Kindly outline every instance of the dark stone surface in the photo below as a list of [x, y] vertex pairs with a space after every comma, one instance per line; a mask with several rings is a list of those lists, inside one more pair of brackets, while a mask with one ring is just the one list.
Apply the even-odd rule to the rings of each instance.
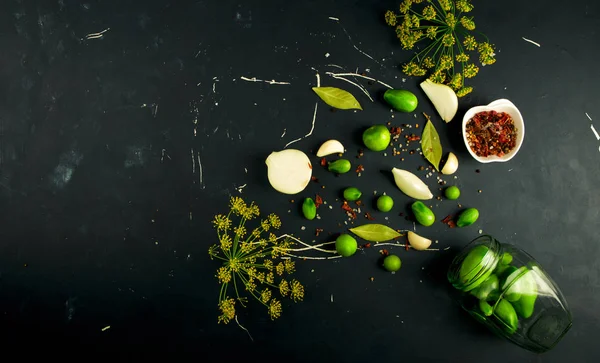
[[[218, 325], [216, 305], [219, 288], [213, 274], [219, 264], [208, 259], [206, 250], [217, 238], [209, 223], [214, 214], [226, 212], [229, 195], [238, 195], [236, 188], [246, 184], [241, 195], [258, 203], [264, 211], [282, 214], [284, 230], [311, 242], [316, 226], [326, 230], [317, 240], [326, 241], [328, 232], [341, 233], [343, 217], [335, 200], [343, 186], [356, 185], [368, 196], [374, 190], [392, 195], [399, 210], [410, 204], [384, 172], [397, 165], [412, 170], [425, 163], [416, 154], [401, 163], [396, 156], [367, 153], [361, 161], [366, 170], [360, 178], [353, 173], [336, 178], [321, 169], [314, 156], [315, 174], [327, 189], [312, 183], [302, 196], [319, 192], [335, 209], [321, 209], [321, 221], [305, 222], [287, 196], [276, 193], [267, 183], [264, 158], [310, 129], [315, 97], [309, 87], [316, 85], [313, 67], [320, 71], [322, 83], [351, 90], [365, 107], [363, 112], [332, 112], [321, 103], [313, 135], [293, 146], [308, 152], [330, 137], [343, 141], [353, 162], [363, 129], [375, 123], [424, 123], [421, 116], [392, 114], [379, 98], [384, 88], [363, 82], [377, 99], [373, 104], [352, 86], [324, 75], [330, 63], [368, 74], [387, 83], [415, 91], [421, 102], [419, 110], [435, 114], [414, 78], [403, 81], [397, 65], [409, 58], [382, 19], [384, 10], [397, 7], [399, 1], [134, 1], [4, 0], [0, 6], [0, 328], [3, 350], [26, 346], [52, 351], [120, 352], [116, 359], [169, 356], [191, 359], [281, 359], [297, 361], [524, 362], [598, 362], [600, 357], [595, 337], [600, 321], [600, 249], [597, 236], [600, 142], [591, 131], [586, 111], [600, 130], [598, 106], [600, 5], [596, 0], [475, 2], [475, 21], [497, 47], [498, 64], [483, 68], [473, 82], [476, 93], [462, 100], [458, 119], [445, 126], [435, 117], [445, 150], [457, 152], [461, 165], [455, 181], [462, 191], [461, 204], [480, 208], [481, 218], [473, 227], [449, 230], [441, 223], [420, 232], [440, 241], [435, 246], [449, 251], [425, 253], [398, 251], [404, 268], [394, 276], [378, 268], [379, 254], [375, 248], [345, 260], [298, 262], [296, 277], [307, 285], [304, 303], [285, 302], [282, 319], [272, 323], [258, 303], [240, 312], [240, 321], [250, 330], [255, 342], [234, 325]], [[444, 273], [453, 254], [482, 229], [504, 242], [515, 243], [536, 257], [562, 288], [573, 312], [574, 327], [554, 350], [540, 357], [493, 336], [459, 309], [450, 299]], [[509, 98], [520, 108], [528, 128], [525, 142], [517, 157], [507, 164], [477, 164], [467, 153], [458, 133], [461, 111], [500, 98]], [[374, 218], [400, 229], [413, 226], [395, 213], [386, 221], [375, 211]], [[455, 203], [444, 201], [434, 205], [438, 218], [457, 211]], [[243, 82], [241, 76], [291, 82], [287, 85]], [[191, 153], [200, 153], [203, 175], [201, 184], [198, 163], [193, 174]], [[85, 35], [109, 28], [102, 39], [85, 40]], [[542, 43], [539, 48], [522, 40], [522, 36]]]

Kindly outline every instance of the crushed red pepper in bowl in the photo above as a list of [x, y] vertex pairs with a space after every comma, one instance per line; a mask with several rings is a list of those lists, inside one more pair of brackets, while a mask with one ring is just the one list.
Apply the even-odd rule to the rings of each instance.
[[492, 111], [484, 111], [476, 113], [466, 124], [466, 136], [471, 150], [478, 156], [482, 157], [495, 156], [502, 157], [514, 149], [516, 145], [517, 131], [514, 121], [508, 113], [491, 110]]

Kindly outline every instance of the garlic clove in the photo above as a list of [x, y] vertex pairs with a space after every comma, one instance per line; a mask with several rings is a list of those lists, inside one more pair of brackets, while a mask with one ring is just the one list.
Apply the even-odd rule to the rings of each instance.
[[433, 195], [427, 185], [422, 181], [418, 177], [412, 173], [398, 168], [393, 168], [392, 172], [396, 184], [401, 191], [410, 197], [417, 199], [424, 200], [428, 200], [433, 198]]
[[447, 160], [442, 169], [441, 172], [446, 175], [450, 175], [456, 172], [458, 168], [458, 160], [455, 154], [451, 152], [450, 152], [448, 156]]
[[285, 194], [297, 194], [304, 190], [310, 181], [312, 174], [312, 165], [307, 155], [302, 151], [294, 149], [287, 149], [280, 151], [271, 153], [267, 158], [265, 162], [268, 168], [268, 179], [273, 188], [278, 191]]
[[318, 150], [316, 154], [317, 157], [322, 157], [333, 154], [339, 154], [344, 152], [344, 146], [337, 140], [332, 140], [334, 139], [324, 142]]
[[426, 80], [420, 84], [421, 87], [433, 104], [441, 118], [446, 122], [450, 122], [456, 114], [458, 110], [458, 99], [456, 93], [448, 86], [432, 82], [431, 80]]
[[431, 246], [432, 242], [431, 240], [423, 237], [411, 231], [409, 231], [407, 237], [409, 243], [412, 248], [416, 250], [425, 250], [429, 248]]

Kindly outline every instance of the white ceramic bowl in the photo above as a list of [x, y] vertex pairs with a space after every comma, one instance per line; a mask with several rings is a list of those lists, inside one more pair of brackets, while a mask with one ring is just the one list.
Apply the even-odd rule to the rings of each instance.
[[[463, 117], [462, 128], [463, 139], [467, 149], [473, 158], [481, 163], [502, 162], [508, 161], [516, 155], [522, 145], [525, 133], [524, 122], [521, 114], [515, 105], [510, 101], [506, 99], [499, 99], [485, 106], [477, 106], [469, 109]], [[466, 129], [467, 122], [477, 113], [485, 111], [493, 111], [500, 112], [504, 112], [510, 115], [514, 122], [517, 132], [516, 145], [510, 152], [501, 157], [495, 155], [486, 157], [477, 156], [472, 150], [467, 140]]]

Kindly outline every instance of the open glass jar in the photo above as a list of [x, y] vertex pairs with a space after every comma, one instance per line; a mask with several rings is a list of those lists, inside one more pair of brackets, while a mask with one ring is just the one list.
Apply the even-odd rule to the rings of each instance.
[[496, 333], [522, 347], [538, 353], [544, 352], [554, 347], [572, 326], [572, 317], [565, 298], [555, 283], [533, 257], [515, 246], [500, 243], [491, 236], [484, 235], [475, 239], [455, 257], [448, 271], [448, 280], [458, 291], [458, 299], [461, 306], [475, 318], [487, 326]]

